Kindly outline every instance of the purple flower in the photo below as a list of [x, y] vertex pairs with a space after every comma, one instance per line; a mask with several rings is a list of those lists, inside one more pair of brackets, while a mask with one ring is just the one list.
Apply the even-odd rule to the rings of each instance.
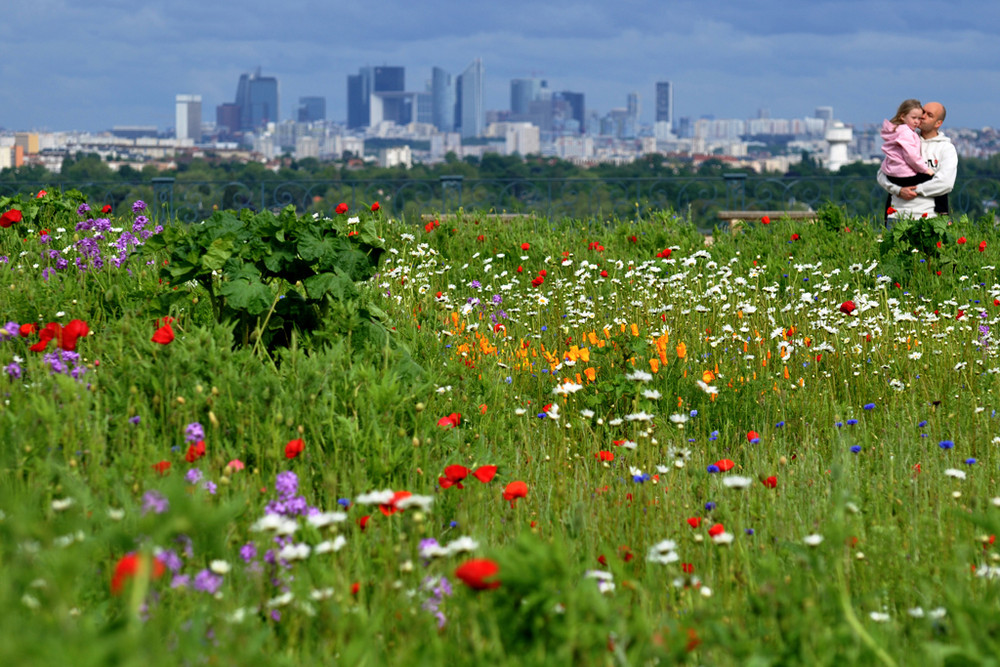
[[146, 203], [142, 200], [136, 200], [132, 205], [132, 213], [137, 214], [145, 210], [146, 210]]
[[190, 575], [179, 574], [174, 576], [169, 587], [174, 588], [187, 588], [190, 584]]
[[8, 366], [5, 367], [5, 370], [11, 379], [20, 379], [22, 376], [22, 370], [20, 366], [15, 362], [11, 362]]
[[185, 429], [185, 438], [186, 442], [197, 442], [205, 439], [203, 426], [197, 422], [192, 422], [187, 425]]
[[10, 340], [19, 336], [19, 327], [18, 322], [10, 321], [2, 328], [0, 328], [0, 341]]
[[169, 509], [169, 501], [163, 495], [156, 491], [147, 491], [143, 497], [142, 515], [146, 515], [150, 512], [157, 514], [161, 514], [165, 512]]
[[196, 574], [193, 585], [195, 590], [206, 592], [210, 594], [215, 594], [220, 589], [223, 582], [223, 577], [212, 572], [208, 569], [203, 569]]
[[203, 485], [203, 487], [209, 494], [214, 495], [217, 493], [217, 485], [213, 482], [209, 480], [206, 480]]
[[77, 210], [77, 215], [83, 216], [90, 211], [90, 206], [86, 203], [81, 203]]
[[171, 572], [177, 572], [182, 566], [182, 562], [179, 555], [173, 550], [158, 550], [156, 555]]
[[131, 424], [136, 425], [140, 424], [141, 418], [139, 415], [135, 415], [128, 420]]
[[185, 477], [186, 481], [190, 484], [195, 484], [201, 480], [203, 476], [202, 472], [196, 468], [192, 468], [186, 473]]
[[298, 485], [298, 479], [294, 472], [290, 471], [285, 471], [278, 474], [276, 478], [275, 488], [279, 494], [282, 500], [289, 500], [294, 496], [297, 491]]
[[242, 547], [240, 548], [239, 553], [244, 562], [248, 563], [254, 559], [257, 554], [257, 550], [255, 544], [251, 543], [247, 543]]
[[42, 277], [45, 282], [47, 282], [50, 276], [56, 272], [56, 270], [50, 267], [45, 267], [42, 271]]

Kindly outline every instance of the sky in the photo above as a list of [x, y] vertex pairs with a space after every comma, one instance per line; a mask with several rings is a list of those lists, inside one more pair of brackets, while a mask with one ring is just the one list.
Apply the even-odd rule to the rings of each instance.
[[949, 112], [944, 126], [977, 128], [1000, 125], [1000, 4], [993, 0], [880, 1], [876, 0], [510, 0], [487, 2], [480, 0], [246, 0], [236, 3], [202, 0], [3, 0], [0, 47], [0, 129], [105, 131], [116, 125], [157, 125], [162, 131], [173, 126], [176, 94], [201, 94], [205, 121], [215, 121], [215, 105], [233, 101], [240, 75], [258, 68], [279, 81], [281, 119], [294, 118], [299, 96], [325, 96], [329, 120], [346, 120], [346, 77], [366, 65], [405, 65], [407, 90], [422, 91], [435, 65], [457, 75], [476, 58], [484, 60], [486, 109], [510, 109], [510, 78], [545, 78], [551, 89], [584, 92], [586, 107], [602, 113], [625, 104], [630, 91], [640, 92], [642, 121], [653, 122], [656, 81], [674, 83], [674, 117], [754, 118], [764, 108], [774, 119], [812, 116], [817, 106], [833, 106], [835, 118], [859, 127], [891, 116], [904, 98], [943, 102]]

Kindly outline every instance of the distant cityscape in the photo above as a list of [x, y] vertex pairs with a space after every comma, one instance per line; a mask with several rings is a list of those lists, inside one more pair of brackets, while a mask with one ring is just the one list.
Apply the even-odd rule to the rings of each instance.
[[[260, 68], [239, 76], [234, 100], [216, 106], [213, 121], [206, 122], [200, 93], [177, 93], [175, 100], [175, 126], [161, 130], [155, 126], [116, 126], [105, 132], [41, 132], [0, 130], [0, 170], [36, 165], [58, 174], [64, 157], [81, 152], [98, 154], [115, 170], [124, 165], [173, 169], [179, 161], [205, 157], [278, 165], [283, 159], [313, 159], [393, 167], [410, 167], [416, 163], [434, 164], [450, 159], [479, 159], [488, 153], [565, 159], [579, 165], [625, 164], [651, 154], [696, 162], [714, 159], [760, 172], [787, 172], [806, 155], [833, 172], [852, 162], [876, 163], [882, 158], [877, 123], [857, 128], [837, 121], [833, 106], [817, 106], [811, 118], [773, 118], [765, 108], [752, 119], [674, 117], [674, 84], [667, 80], [656, 82], [654, 90], [629, 92], [622, 106], [603, 113], [587, 108], [584, 92], [555, 90], [545, 78], [510, 79], [510, 109], [486, 110], [483, 101], [485, 67], [478, 57], [457, 75], [435, 66], [420, 91], [408, 91], [404, 66], [365, 66], [346, 79], [347, 119], [328, 120], [325, 96], [300, 96], [293, 118], [281, 118], [278, 77], [264, 75]], [[987, 157], [1000, 151], [1000, 135], [994, 128], [970, 129], [944, 127], [962, 157]], [[648, 94], [655, 112], [653, 124], [640, 123], [644, 94]]]

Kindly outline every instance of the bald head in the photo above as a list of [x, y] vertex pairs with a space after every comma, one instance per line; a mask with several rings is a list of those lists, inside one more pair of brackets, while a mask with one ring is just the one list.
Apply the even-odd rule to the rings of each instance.
[[923, 115], [919, 126], [922, 138], [927, 139], [936, 136], [945, 118], [946, 110], [942, 104], [935, 102], [929, 102], [923, 105]]

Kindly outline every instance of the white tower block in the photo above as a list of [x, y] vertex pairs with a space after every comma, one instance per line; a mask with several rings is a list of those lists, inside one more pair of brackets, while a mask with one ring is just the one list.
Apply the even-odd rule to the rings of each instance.
[[829, 155], [827, 163], [827, 168], [831, 171], [837, 171], [844, 165], [848, 163], [848, 146], [853, 138], [853, 133], [852, 128], [845, 126], [841, 121], [833, 121], [826, 131], [825, 138], [829, 145]]

